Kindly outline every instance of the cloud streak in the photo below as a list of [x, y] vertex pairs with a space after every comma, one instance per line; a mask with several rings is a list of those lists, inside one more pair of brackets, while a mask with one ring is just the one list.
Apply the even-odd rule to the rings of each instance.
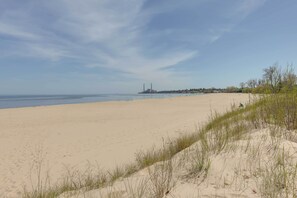
[[19, 39], [30, 40], [37, 40], [41, 38], [39, 36], [29, 32], [27, 32], [15, 26], [3, 23], [2, 24], [0, 20], [0, 35], [2, 35], [12, 37]]
[[248, 16], [248, 15], [256, 10], [265, 4], [266, 0], [243, 0], [241, 4], [238, 9], [238, 13], [239, 13], [244, 17]]

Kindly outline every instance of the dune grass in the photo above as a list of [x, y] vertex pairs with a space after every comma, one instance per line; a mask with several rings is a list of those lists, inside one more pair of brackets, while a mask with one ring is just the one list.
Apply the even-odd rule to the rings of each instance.
[[296, 164], [294, 164], [290, 161], [288, 156], [286, 156], [284, 149], [279, 149], [274, 158], [272, 158], [271, 165], [272, 166], [268, 167], [262, 171], [261, 175], [261, 179], [262, 179], [260, 188], [262, 196], [264, 197], [268, 197], [272, 198], [277, 197], [297, 197], [296, 191], [297, 184], [296, 186], [296, 182], [297, 176], [296, 178], [297, 169]]

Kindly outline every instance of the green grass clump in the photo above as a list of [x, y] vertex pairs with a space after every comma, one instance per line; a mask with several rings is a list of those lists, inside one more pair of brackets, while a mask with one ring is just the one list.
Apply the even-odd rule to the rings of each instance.
[[286, 156], [284, 149], [280, 150], [271, 160], [272, 165], [264, 170], [262, 170], [261, 177], [260, 190], [263, 197], [271, 198], [288, 197], [297, 197], [297, 164], [294, 164], [290, 159], [290, 157]]
[[138, 164], [138, 165], [141, 169], [149, 166], [155, 163], [162, 161], [167, 160], [171, 158], [176, 154], [181, 151], [187, 148], [199, 140], [199, 136], [195, 133], [196, 134], [186, 134], [182, 136], [179, 137], [173, 141], [169, 141], [162, 149], [155, 149], [149, 150], [145, 152], [140, 152], [136, 154], [136, 160]]
[[190, 158], [190, 166], [188, 169], [188, 177], [193, 178], [199, 177], [202, 173], [204, 175], [203, 178], [204, 178], [207, 176], [211, 163], [209, 156], [210, 156], [210, 149], [206, 135], [203, 133], [201, 133], [200, 136], [200, 144], [196, 146], [193, 157]]

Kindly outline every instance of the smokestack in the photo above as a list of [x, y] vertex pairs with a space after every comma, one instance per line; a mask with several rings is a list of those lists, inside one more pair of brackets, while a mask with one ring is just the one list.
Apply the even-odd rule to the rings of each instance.
[[152, 90], [152, 82], [151, 84], [151, 92]]
[[143, 83], [143, 92], [145, 92], [145, 83]]

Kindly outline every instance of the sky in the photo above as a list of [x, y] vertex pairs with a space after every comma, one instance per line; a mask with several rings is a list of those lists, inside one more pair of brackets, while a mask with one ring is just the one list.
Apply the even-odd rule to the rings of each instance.
[[142, 90], [143, 83], [149, 84], [153, 82], [153, 88], [159, 90], [185, 89], [187, 88], [239, 86], [239, 82], [244, 82], [252, 78], [261, 78], [263, 69], [277, 63], [285, 68], [287, 64], [297, 65], [297, 0], [291, 0], [141, 0], [0, 0], [0, 95], [4, 94], [90, 94], [113, 93], [136, 93]]

